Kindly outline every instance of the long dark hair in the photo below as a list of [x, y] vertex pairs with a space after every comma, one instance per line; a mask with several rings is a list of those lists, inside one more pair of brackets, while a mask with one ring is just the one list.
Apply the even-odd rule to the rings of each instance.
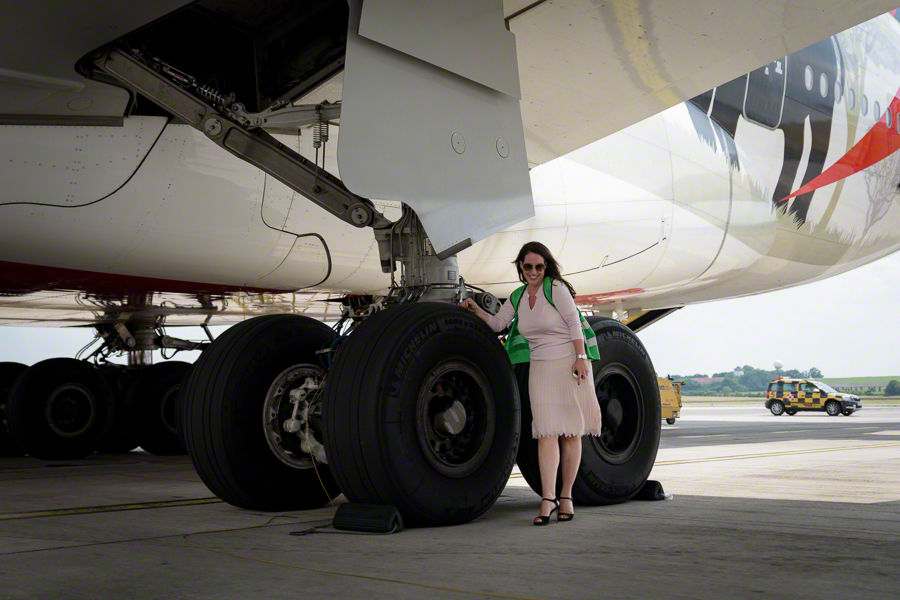
[[561, 265], [556, 261], [547, 247], [541, 243], [534, 240], [523, 245], [513, 263], [516, 267], [519, 280], [527, 285], [527, 281], [522, 270], [521, 264], [528, 253], [534, 253], [539, 255], [544, 259], [545, 265], [544, 276], [552, 278], [561, 282], [567, 287], [573, 298], [577, 297], [574, 287], [561, 276]]

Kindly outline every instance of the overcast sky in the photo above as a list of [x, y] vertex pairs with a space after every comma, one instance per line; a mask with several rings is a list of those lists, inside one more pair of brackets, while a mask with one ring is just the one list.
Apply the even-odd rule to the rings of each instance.
[[[690, 306], [680, 310], [641, 332], [640, 337], [648, 349], [658, 373], [686, 375], [724, 371], [747, 364], [760, 368], [771, 368], [775, 360], [783, 360], [786, 369], [804, 370], [816, 366], [828, 377], [881, 376], [900, 375], [900, 253], [831, 279], [787, 290], [745, 298]], [[93, 337], [90, 329], [0, 328], [0, 361], [14, 361], [28, 364], [58, 356], [72, 356]], [[205, 338], [200, 328], [170, 329], [168, 333], [195, 339]], [[199, 353], [180, 353], [179, 359], [193, 361]], [[224, 328], [213, 328], [216, 335]]]

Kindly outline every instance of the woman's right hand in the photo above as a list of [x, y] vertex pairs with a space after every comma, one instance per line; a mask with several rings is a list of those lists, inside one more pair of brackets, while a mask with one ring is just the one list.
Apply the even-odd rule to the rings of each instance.
[[477, 303], [471, 298], [467, 298], [460, 302], [459, 306], [477, 315], [480, 311], [480, 307], [478, 307]]

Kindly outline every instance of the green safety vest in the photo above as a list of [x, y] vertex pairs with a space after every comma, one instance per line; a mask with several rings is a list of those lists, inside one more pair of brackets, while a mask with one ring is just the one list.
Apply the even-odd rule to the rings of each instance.
[[[515, 315], [510, 328], [505, 347], [512, 364], [516, 364], [530, 362], [530, 349], [528, 341], [519, 333], [517, 325], [518, 319], [518, 306], [527, 286], [522, 286], [514, 291], [509, 299], [513, 306]], [[599, 360], [600, 356], [595, 333], [583, 315], [578, 311], [584, 337], [586, 351], [589, 360]], [[552, 288], [553, 278], [545, 277], [543, 281], [543, 287], [544, 295], [550, 303], [555, 308], [552, 298]]]

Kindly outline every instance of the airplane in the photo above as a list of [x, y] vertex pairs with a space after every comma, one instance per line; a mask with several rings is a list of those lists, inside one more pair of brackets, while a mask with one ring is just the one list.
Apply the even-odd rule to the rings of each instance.
[[[221, 499], [254, 511], [318, 508], [342, 492], [352, 501], [395, 505], [410, 525], [447, 525], [471, 521], [493, 506], [516, 463], [530, 485], [539, 491], [536, 444], [520, 434], [530, 418], [526, 367], [511, 368], [498, 337], [455, 304], [469, 296], [490, 312], [520, 284], [510, 261], [525, 241], [540, 240], [559, 258], [597, 337], [601, 358], [593, 366], [603, 420], [602, 436], [585, 438], [574, 501], [590, 505], [624, 502], [641, 490], [655, 461], [660, 435], [659, 391], [651, 357], [635, 333], [684, 306], [781, 289], [831, 277], [900, 249], [897, 197], [900, 138], [900, 22], [890, 4], [834, 1], [822, 12], [773, 3], [688, 3], [556, 1], [324, 0], [309, 1], [173, 0], [141, 4], [98, 0], [89, 15], [82, 5], [36, 0], [0, 24], [0, 171], [0, 325], [94, 328], [97, 343], [75, 357], [0, 366], [0, 398], [8, 431], [0, 430], [0, 452], [49, 460], [80, 459], [100, 449], [188, 453], [203, 482]], [[198, 343], [169, 335], [180, 326], [234, 324], [217, 338]], [[196, 363], [151, 360], [156, 351], [203, 350]], [[108, 359], [124, 352], [128, 366]]]

